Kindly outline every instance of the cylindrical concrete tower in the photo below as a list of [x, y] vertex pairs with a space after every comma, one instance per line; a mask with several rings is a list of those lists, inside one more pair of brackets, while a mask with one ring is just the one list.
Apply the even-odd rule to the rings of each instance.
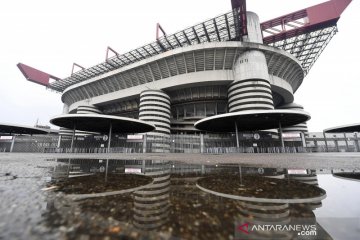
[[[102, 113], [96, 106], [92, 105], [82, 105], [77, 107], [76, 112], [78, 114], [100, 114]], [[58, 144], [58, 148], [61, 147], [61, 141], [64, 140], [71, 140], [73, 133], [73, 129], [63, 128], [61, 127], [59, 130], [59, 137]], [[85, 136], [93, 134], [89, 132], [77, 130], [75, 132], [75, 136]], [[65, 103], [64, 105], [63, 112], [64, 114], [68, 114], [68, 107]], [[67, 147], [69, 146], [64, 146]]]
[[78, 115], [79, 114], [101, 114], [101, 112], [96, 106], [92, 105], [80, 105], [82, 106], [78, 106], [76, 111]]
[[170, 147], [169, 139], [170, 133], [170, 98], [164, 91], [160, 90], [146, 90], [140, 93], [139, 115], [139, 119], [154, 124], [156, 128], [155, 130], [147, 134], [147, 145], [151, 145], [151, 150], [154, 152], [168, 152]]
[[[307, 125], [306, 122], [305, 122], [295, 125], [289, 127], [283, 128], [283, 132], [300, 132], [307, 133], [308, 131]], [[277, 108], [278, 109], [296, 110], [304, 111], [304, 110], [303, 106], [300, 105], [295, 103], [291, 103], [289, 104], [283, 105]]]
[[[271, 87], [269, 80], [268, 66], [266, 60], [265, 54], [263, 52], [256, 50], [249, 50], [239, 55], [233, 67], [234, 75], [234, 80], [230, 85], [228, 89], [228, 102], [229, 112], [234, 112], [248, 110], [270, 110], [274, 109]], [[255, 13], [249, 12], [247, 13], [248, 25], [247, 24], [249, 35], [243, 40], [249, 42], [262, 43], [262, 38], [258, 16]]]
[[170, 179], [170, 166], [169, 162], [153, 162], [150, 166], [145, 166], [145, 170], [144, 174], [153, 178], [154, 180], [153, 184], [141, 190], [134, 192], [134, 219], [133, 224], [138, 228], [144, 230], [154, 230], [160, 227], [165, 224], [168, 220], [169, 213], [170, 209], [169, 193]]

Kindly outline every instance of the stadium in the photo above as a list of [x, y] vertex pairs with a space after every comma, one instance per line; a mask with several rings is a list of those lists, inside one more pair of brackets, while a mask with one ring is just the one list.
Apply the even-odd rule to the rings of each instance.
[[[337, 31], [337, 20], [352, 0], [332, 0], [272, 19], [261, 23], [256, 13], [247, 11], [245, 0], [231, 0], [231, 11], [169, 35], [168, 36], [158, 23], [156, 41], [122, 54], [117, 53], [112, 47], [107, 48], [106, 61], [89, 68], [84, 68], [74, 63], [71, 76], [62, 79], [19, 62], [18, 66], [26, 79], [62, 94], [63, 114], [102, 114], [137, 119], [150, 123], [156, 127], [154, 131], [143, 134], [114, 135], [112, 141], [114, 145], [113, 151], [123, 151], [130, 148], [137, 152], [217, 152], [219, 148], [221, 152], [272, 152], [283, 151], [285, 147], [290, 151], [297, 151], [306, 145], [307, 129], [306, 122], [311, 117], [300, 104], [295, 102], [294, 96], [314, 64]], [[102, 147], [101, 136], [88, 132], [76, 131], [78, 149]], [[61, 128], [57, 148], [68, 148], [73, 129]], [[81, 67], [80, 71], [74, 72], [75, 67]]]

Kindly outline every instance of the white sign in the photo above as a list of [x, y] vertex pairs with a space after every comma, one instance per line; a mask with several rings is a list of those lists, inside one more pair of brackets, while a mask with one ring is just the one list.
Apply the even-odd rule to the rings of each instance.
[[307, 170], [305, 169], [289, 169], [287, 170], [288, 174], [295, 174], [293, 175], [299, 174], [297, 175], [307, 174]]
[[142, 140], [143, 139], [143, 135], [127, 135], [127, 139], [130, 140]]
[[282, 134], [283, 138], [300, 138], [300, 136], [301, 138], [300, 133], [284, 133]]
[[141, 173], [141, 168], [125, 168], [125, 173]]
[[11, 136], [0, 136], [0, 140], [12, 140], [13, 137]]

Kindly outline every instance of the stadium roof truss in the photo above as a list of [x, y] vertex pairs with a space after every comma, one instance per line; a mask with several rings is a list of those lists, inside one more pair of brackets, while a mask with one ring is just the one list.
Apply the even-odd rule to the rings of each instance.
[[[232, 0], [234, 8], [232, 11], [187, 28], [170, 35], [165, 35], [158, 37], [156, 41], [136, 49], [123, 54], [119, 54], [110, 48], [116, 54], [112, 57], [108, 58], [104, 62], [89, 68], [72, 73], [69, 77], [62, 79], [56, 79], [57, 81], [47, 84], [42, 80], [41, 84], [49, 88], [62, 93], [66, 88], [72, 85], [103, 74], [162, 53], [174, 49], [197, 44], [209, 42], [241, 41], [243, 35], [247, 35], [246, 24], [246, 18], [243, 13], [246, 12], [246, 5], [244, 0]], [[300, 62], [306, 75], [310, 69], [337, 31], [336, 23], [340, 17], [340, 15], [352, 0], [332, 0], [320, 4], [261, 23], [264, 44], [285, 50], [295, 56]], [[24, 64], [19, 63], [18, 66], [25, 76]], [[31, 81], [37, 82], [35, 78]]]

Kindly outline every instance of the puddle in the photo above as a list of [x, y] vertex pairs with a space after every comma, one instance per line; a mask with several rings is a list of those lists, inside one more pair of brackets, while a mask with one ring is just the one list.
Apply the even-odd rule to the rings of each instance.
[[[37, 221], [48, 230], [39, 232], [43, 238], [66, 239], [221, 239], [357, 239], [360, 227], [360, 191], [359, 172], [352, 169], [296, 169], [251, 167], [232, 164], [203, 165], [180, 162], [141, 160], [58, 159], [42, 170], [47, 172], [41, 179], [42, 183], [38, 191], [44, 198], [37, 200], [45, 206], [40, 210], [41, 216]], [[6, 240], [13, 235], [5, 231], [3, 236]]]

